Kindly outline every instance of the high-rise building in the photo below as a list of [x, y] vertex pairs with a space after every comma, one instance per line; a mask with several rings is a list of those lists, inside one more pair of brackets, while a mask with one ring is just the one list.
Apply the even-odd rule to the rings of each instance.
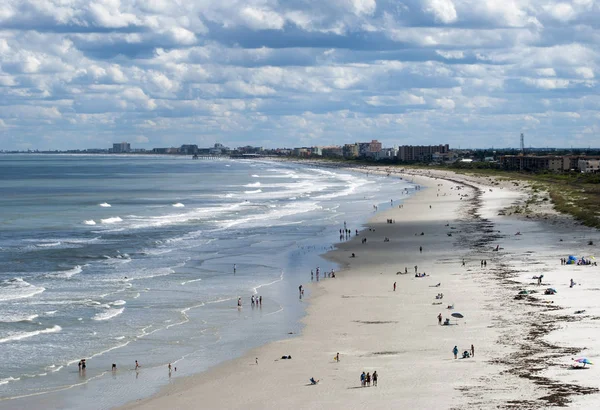
[[432, 159], [434, 154], [447, 154], [449, 151], [449, 144], [444, 145], [424, 146], [414, 146], [404, 145], [399, 147], [398, 152], [398, 159], [402, 161], [427, 161]]
[[130, 143], [126, 142], [123, 142], [119, 143], [113, 143], [112, 153], [126, 153], [131, 152], [131, 150]]

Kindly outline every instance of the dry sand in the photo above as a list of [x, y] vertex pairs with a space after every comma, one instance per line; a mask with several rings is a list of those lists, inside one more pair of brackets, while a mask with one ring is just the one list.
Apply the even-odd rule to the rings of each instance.
[[[598, 245], [586, 245], [589, 240], [600, 243], [598, 232], [570, 224], [555, 225], [498, 215], [499, 211], [527, 198], [527, 191], [504, 184], [445, 173], [403, 176], [428, 188], [405, 200], [401, 209], [397, 204], [375, 215], [359, 235], [341, 244], [326, 256], [344, 267], [334, 278], [311, 283], [309, 272], [304, 283], [308, 303], [304, 330], [298, 337], [269, 344], [199, 375], [179, 380], [152, 398], [129, 404], [126, 409], [205, 408], [251, 409], [388, 408], [440, 409], [539, 408], [572, 403], [574, 408], [599, 408], [598, 388], [598, 370], [568, 370], [573, 356], [585, 354], [593, 360], [600, 352], [600, 338], [598, 330], [600, 277], [598, 267], [560, 266], [559, 258], [574, 254], [593, 254]], [[515, 300], [520, 288], [539, 290], [554, 286], [559, 294], [547, 297], [539, 293]], [[360, 387], [361, 371], [379, 373], [378, 387]], [[475, 357], [455, 360], [451, 351], [456, 344], [461, 353], [473, 344]], [[450, 326], [438, 326], [436, 315], [450, 318], [452, 312], [461, 312], [465, 319], [452, 319]], [[538, 288], [531, 276], [544, 273], [544, 285]], [[415, 279], [414, 265], [430, 276]], [[569, 289], [569, 277], [582, 284]], [[317, 385], [309, 385], [310, 376], [321, 380]], [[292, 355], [292, 360], [281, 360], [281, 355]], [[481, 268], [480, 260], [487, 259], [487, 267]], [[586, 309], [585, 314], [573, 314], [578, 309]], [[407, 267], [409, 274], [396, 274]], [[333, 359], [339, 351], [340, 363]], [[443, 292], [443, 300], [434, 298]]]

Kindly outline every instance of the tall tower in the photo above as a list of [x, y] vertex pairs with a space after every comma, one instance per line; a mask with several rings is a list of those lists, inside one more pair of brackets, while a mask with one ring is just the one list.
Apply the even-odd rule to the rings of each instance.
[[520, 135], [520, 149], [521, 153], [524, 153], [524, 135], [522, 132]]

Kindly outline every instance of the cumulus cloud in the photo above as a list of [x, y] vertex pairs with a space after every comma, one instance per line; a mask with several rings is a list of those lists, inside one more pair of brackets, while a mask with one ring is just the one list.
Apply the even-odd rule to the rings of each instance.
[[220, 141], [233, 145], [295, 146], [305, 144], [340, 144], [376, 136], [387, 145], [399, 144], [398, 135], [413, 136], [409, 143], [440, 143], [475, 145], [467, 140], [476, 135], [478, 145], [518, 144], [518, 133], [525, 128], [533, 146], [536, 132], [541, 145], [570, 145], [571, 135], [585, 145], [598, 145], [594, 138], [600, 105], [596, 75], [600, 61], [598, 49], [600, 10], [594, 0], [479, 0], [332, 0], [324, 2], [261, 0], [148, 0], [4, 0], [0, 5], [0, 129], [15, 138], [4, 139], [0, 148], [83, 148], [111, 140], [110, 134], [145, 147], [191, 142]]
[[457, 13], [454, 4], [451, 0], [427, 0], [424, 10], [434, 16], [435, 20], [445, 24], [452, 23], [457, 20]]

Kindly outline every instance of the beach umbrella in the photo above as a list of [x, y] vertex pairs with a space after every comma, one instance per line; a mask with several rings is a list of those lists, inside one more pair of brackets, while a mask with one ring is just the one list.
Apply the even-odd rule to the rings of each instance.
[[575, 359], [576, 362], [584, 364], [584, 367], [587, 363], [588, 364], [592, 365], [593, 364], [589, 359], [585, 358]]
[[461, 313], [455, 312], [450, 315], [453, 317], [458, 318], [462, 318], [464, 317]]

